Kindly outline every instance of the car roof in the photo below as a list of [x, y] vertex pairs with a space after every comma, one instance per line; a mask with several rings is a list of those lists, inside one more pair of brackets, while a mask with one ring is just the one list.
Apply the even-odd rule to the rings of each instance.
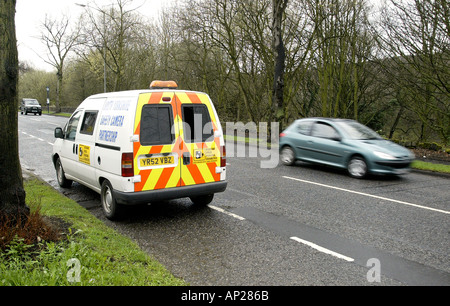
[[301, 121], [305, 120], [305, 121], [309, 120], [318, 121], [322, 120], [325, 121], [337, 122], [350, 121], [356, 121], [352, 119], [341, 118], [337, 118], [319, 117], [308, 117], [306, 118], [297, 119], [296, 121]]

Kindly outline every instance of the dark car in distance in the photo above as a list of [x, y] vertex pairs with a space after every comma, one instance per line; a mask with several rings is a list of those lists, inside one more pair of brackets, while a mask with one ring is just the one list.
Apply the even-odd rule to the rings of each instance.
[[21, 114], [23, 114], [27, 115], [28, 113], [32, 113], [35, 115], [37, 114], [42, 115], [42, 108], [38, 101], [39, 100], [33, 99], [25, 98], [21, 100], [20, 105], [20, 110]]
[[374, 131], [358, 122], [350, 119], [318, 118], [307, 118], [297, 120], [280, 134], [280, 158], [282, 163], [286, 165], [293, 165], [297, 160], [346, 169], [351, 177], [362, 178], [369, 174], [391, 174], [398, 175], [408, 173], [412, 162], [414, 158], [414, 154], [406, 148], [383, 138]]

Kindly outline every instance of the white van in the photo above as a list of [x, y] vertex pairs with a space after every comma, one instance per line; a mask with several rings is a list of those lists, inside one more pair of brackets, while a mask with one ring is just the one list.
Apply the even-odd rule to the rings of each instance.
[[74, 180], [100, 193], [102, 206], [106, 217], [112, 220], [120, 217], [122, 205], [142, 204], [161, 200], [188, 197], [195, 203], [206, 205], [211, 202], [215, 193], [222, 192], [227, 188], [225, 146], [222, 128], [216, 111], [208, 95], [200, 92], [178, 90], [175, 81], [153, 81], [149, 90], [139, 90], [98, 94], [89, 97], [79, 105], [63, 129], [56, 127], [52, 158], [56, 171], [58, 183], [62, 187], [69, 188]]

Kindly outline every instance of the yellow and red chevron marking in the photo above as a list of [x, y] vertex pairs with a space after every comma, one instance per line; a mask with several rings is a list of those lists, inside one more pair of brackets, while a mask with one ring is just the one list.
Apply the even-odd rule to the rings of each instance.
[[[217, 131], [216, 119], [212, 110], [208, 96], [202, 93], [174, 91], [162, 92], [157, 91], [140, 95], [136, 112], [134, 134], [140, 136], [140, 123], [142, 108], [145, 104], [169, 104], [169, 102], [163, 102], [162, 97], [171, 97], [170, 103], [172, 107], [174, 121], [175, 143], [166, 145], [141, 146], [139, 142], [134, 142], [134, 163], [135, 175], [141, 175], [141, 183], [135, 183], [135, 192], [142, 191], [169, 188], [173, 187], [206, 183], [220, 180], [220, 174], [216, 174], [216, 167], [220, 166], [220, 140], [217, 136], [212, 143], [185, 143], [183, 136], [182, 113], [181, 105], [190, 103], [199, 104], [203, 103], [208, 107], [212, 122], [214, 131]], [[161, 154], [163, 153], [175, 153], [179, 158], [176, 166], [169, 166], [165, 168], [159, 168], [143, 170], [139, 170], [138, 157], [147, 154]], [[195, 149], [212, 149], [217, 157], [216, 162], [200, 163], [194, 164], [191, 156], [191, 162], [188, 166], [183, 164], [183, 153], [188, 153], [192, 156]]]

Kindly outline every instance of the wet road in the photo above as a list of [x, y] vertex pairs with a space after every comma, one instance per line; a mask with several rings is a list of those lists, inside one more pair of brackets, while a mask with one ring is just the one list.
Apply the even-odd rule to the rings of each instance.
[[232, 157], [236, 151], [228, 146], [227, 171], [229, 184], [225, 192], [217, 195], [208, 207], [200, 208], [193, 206], [189, 199], [176, 200], [129, 208], [125, 220], [118, 222], [111, 222], [103, 217], [100, 206], [99, 195], [78, 184], [67, 190], [58, 188], [51, 159], [54, 127], [65, 125], [67, 118], [45, 116], [19, 116], [19, 144], [22, 167], [34, 173], [68, 196], [74, 199], [105, 223], [133, 239], [148, 253], [163, 264], [175, 275], [194, 285], [450, 285], [450, 177], [413, 172], [401, 177], [373, 177], [363, 180], [352, 179], [341, 171], [299, 163], [292, 167], [279, 166], [272, 169], [261, 168], [261, 157]]

